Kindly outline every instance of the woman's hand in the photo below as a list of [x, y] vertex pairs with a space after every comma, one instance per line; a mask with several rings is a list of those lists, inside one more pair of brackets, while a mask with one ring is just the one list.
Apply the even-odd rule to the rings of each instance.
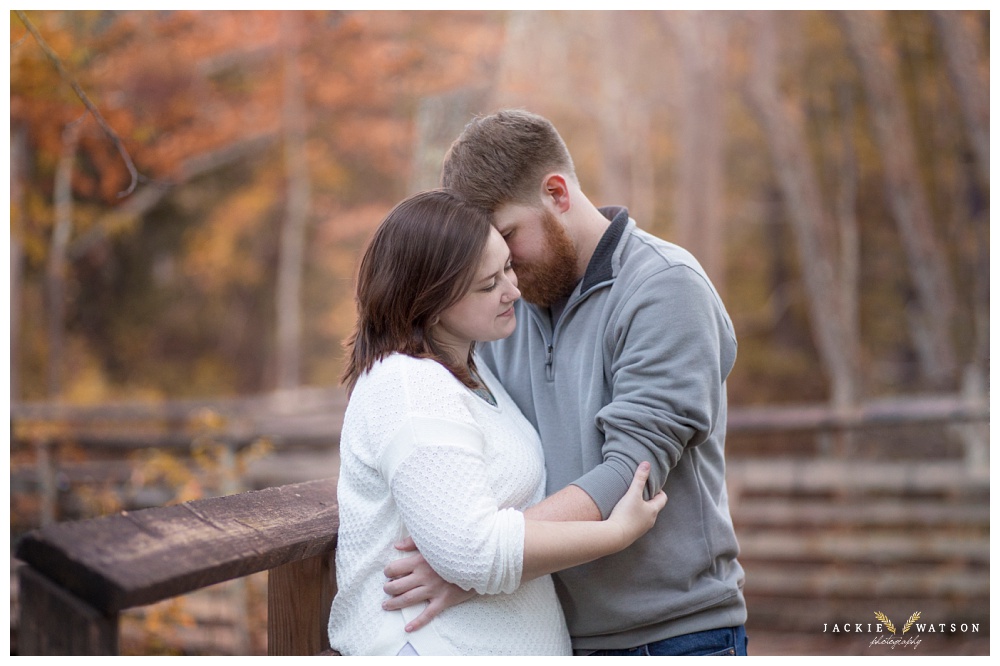
[[644, 534], [654, 525], [657, 515], [665, 506], [667, 499], [665, 493], [661, 490], [648, 501], [643, 499], [643, 490], [649, 475], [650, 463], [643, 461], [638, 467], [628, 491], [616, 505], [607, 520], [620, 528], [623, 541], [622, 548], [627, 547]]
[[434, 571], [419, 552], [412, 538], [408, 537], [395, 545], [398, 550], [415, 554], [395, 560], [386, 566], [383, 573], [389, 580], [382, 589], [391, 597], [382, 604], [384, 610], [399, 610], [425, 601], [429, 603], [422, 613], [405, 627], [406, 632], [416, 631], [444, 610], [468, 600], [477, 595], [475, 591], [467, 591], [452, 583], [447, 582]]

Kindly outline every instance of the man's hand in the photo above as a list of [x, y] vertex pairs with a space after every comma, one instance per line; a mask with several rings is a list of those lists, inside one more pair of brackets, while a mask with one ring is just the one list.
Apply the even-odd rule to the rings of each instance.
[[394, 546], [398, 550], [415, 554], [395, 560], [385, 567], [384, 574], [389, 580], [382, 588], [391, 598], [382, 603], [384, 610], [399, 610], [426, 601], [430, 602], [421, 614], [405, 627], [405, 631], [412, 632], [424, 626], [445, 609], [459, 604], [477, 595], [475, 591], [466, 591], [456, 585], [443, 580], [430, 566], [418, 551], [412, 538], [408, 537]]

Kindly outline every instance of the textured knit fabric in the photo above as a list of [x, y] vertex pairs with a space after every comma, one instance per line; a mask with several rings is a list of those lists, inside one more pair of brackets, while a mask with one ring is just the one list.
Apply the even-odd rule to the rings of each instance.
[[[336, 561], [338, 592], [332, 607], [329, 624], [330, 645], [344, 655], [395, 655], [408, 641], [419, 655], [569, 654], [570, 646], [564, 619], [549, 575], [521, 584], [525, 522], [521, 511], [544, 497], [544, 464], [537, 434], [489, 371], [482, 368], [483, 378], [498, 402], [494, 407], [461, 384], [446, 368], [434, 361], [395, 354], [382, 361], [357, 381], [347, 410], [341, 440], [341, 467], [338, 485], [340, 523]], [[404, 633], [404, 624], [418, 615], [423, 605], [401, 611], [383, 611], [380, 604], [385, 600], [383, 567], [400, 554], [392, 544], [410, 534], [428, 563], [445, 579], [481, 595], [445, 611], [418, 632]]]
[[549, 311], [520, 301], [515, 306], [519, 325], [512, 336], [481, 347], [481, 357], [539, 432], [545, 453], [549, 495], [573, 483], [588, 493], [606, 517], [625, 492], [640, 461], [651, 461], [648, 490], [663, 488], [669, 498], [653, 529], [624, 551], [556, 574], [556, 583], [576, 649], [622, 649], [704, 630], [742, 625], [746, 620], [743, 579], [725, 484], [726, 379], [735, 361], [737, 345], [731, 321], [716, 291], [698, 262], [686, 251], [638, 229], [623, 208], [601, 210], [612, 221], [585, 274], [553, 325]]

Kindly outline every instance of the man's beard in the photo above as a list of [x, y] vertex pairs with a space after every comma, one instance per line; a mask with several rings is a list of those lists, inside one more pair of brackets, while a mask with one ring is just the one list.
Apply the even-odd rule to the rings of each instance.
[[518, 278], [518, 286], [523, 298], [527, 301], [539, 306], [548, 306], [569, 295], [573, 290], [578, 280], [576, 273], [577, 256], [573, 243], [554, 215], [543, 208], [541, 222], [545, 241], [544, 254], [545, 258], [539, 262], [529, 264], [517, 263], [514, 268]]

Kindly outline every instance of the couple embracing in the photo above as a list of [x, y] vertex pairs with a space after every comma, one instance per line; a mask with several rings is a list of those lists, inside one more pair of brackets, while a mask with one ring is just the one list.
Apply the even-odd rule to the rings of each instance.
[[625, 208], [596, 208], [581, 191], [567, 147], [551, 123], [538, 115], [514, 110], [475, 118], [445, 156], [441, 189], [415, 195], [397, 205], [379, 226], [360, 262], [357, 287], [358, 322], [350, 339], [344, 380], [351, 394], [341, 440], [340, 523], [336, 564], [338, 591], [331, 610], [329, 631], [332, 648], [346, 655], [615, 655], [746, 654], [744, 578], [729, 510], [725, 482], [726, 380], [736, 358], [736, 340], [728, 314], [707, 276], [690, 253], [638, 229]]

